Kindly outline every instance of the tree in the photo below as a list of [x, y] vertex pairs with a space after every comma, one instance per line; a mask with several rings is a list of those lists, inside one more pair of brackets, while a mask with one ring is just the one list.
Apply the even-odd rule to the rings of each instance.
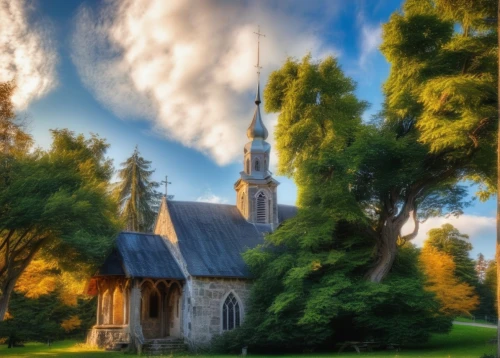
[[53, 141], [51, 149], [47, 151], [38, 150], [14, 156], [6, 179], [0, 183], [0, 320], [4, 319], [8, 307], [9, 299], [17, 281], [36, 255], [43, 249], [43, 254], [58, 258], [59, 266], [67, 268], [76, 267], [75, 263], [80, 262], [88, 268], [104, 259], [111, 246], [112, 239], [117, 232], [116, 205], [108, 190], [109, 182], [113, 172], [111, 161], [105, 158], [105, 153], [108, 146], [105, 141], [94, 135], [88, 140], [82, 135], [76, 136], [68, 130], [52, 130]]
[[469, 236], [465, 234], [461, 234], [458, 229], [457, 229], [450, 224], [444, 224], [439, 228], [431, 229], [428, 233], [428, 237], [426, 241], [426, 245], [432, 246], [440, 252], [444, 253], [450, 256], [454, 262], [455, 268], [454, 276], [461, 282], [465, 282], [471, 285], [476, 285], [478, 281], [476, 274], [474, 261], [469, 257], [469, 253], [472, 249], [472, 245], [469, 240]]
[[[356, 195], [364, 189], [355, 186], [362, 183], [358, 178], [360, 158], [360, 142], [368, 136], [384, 145], [386, 139], [378, 134], [376, 126], [364, 126], [360, 119], [366, 103], [355, 98], [355, 83], [344, 75], [335, 59], [329, 58], [315, 63], [307, 55], [301, 62], [289, 58], [280, 70], [273, 72], [265, 91], [266, 109], [280, 112], [276, 133], [279, 158], [279, 171], [294, 178], [298, 188], [299, 211], [296, 217], [283, 223], [278, 230], [266, 237], [264, 246], [246, 252], [244, 256], [252, 271], [254, 281], [251, 300], [241, 337], [247, 337], [243, 343], [231, 334], [233, 342], [249, 344], [253, 347], [315, 347], [346, 340], [373, 339], [389, 342], [408, 343], [427, 339], [431, 332], [442, 332], [449, 329], [451, 320], [441, 314], [433, 294], [425, 291], [423, 275], [418, 270], [416, 249], [409, 244], [405, 245], [396, 261], [397, 267], [383, 283], [376, 285], [362, 278], [371, 265], [373, 249], [373, 232], [365, 205], [360, 205]], [[380, 147], [372, 147], [377, 154]]]
[[474, 287], [458, 279], [455, 272], [456, 266], [451, 255], [441, 251], [430, 244], [426, 242], [420, 256], [420, 261], [424, 272], [427, 278], [426, 288], [430, 291], [435, 293], [438, 299], [441, 303], [441, 311], [446, 314], [451, 316], [462, 315], [470, 316], [472, 311], [476, 308], [479, 303], [479, 299], [474, 290]]
[[148, 232], [151, 231], [157, 213], [153, 210], [159, 198], [159, 194], [155, 189], [160, 185], [156, 182], [151, 180], [151, 176], [155, 171], [150, 169], [152, 163], [141, 157], [137, 147], [131, 157], [121, 164], [122, 168], [119, 172], [120, 183], [118, 184], [117, 193], [119, 200], [123, 219], [126, 223], [126, 229], [130, 231]]
[[485, 279], [486, 272], [489, 262], [485, 259], [483, 254], [479, 252], [476, 262], [475, 268], [477, 275], [478, 281], [482, 284], [484, 283]]

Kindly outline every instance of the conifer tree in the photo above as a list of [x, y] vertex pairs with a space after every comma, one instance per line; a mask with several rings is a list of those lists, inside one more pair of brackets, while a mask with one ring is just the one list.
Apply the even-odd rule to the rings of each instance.
[[420, 258], [421, 265], [427, 278], [426, 287], [429, 291], [434, 292], [441, 303], [441, 311], [446, 314], [451, 316], [464, 315], [469, 316], [479, 303], [479, 299], [475, 292], [474, 287], [465, 282], [459, 280], [455, 272], [456, 266], [452, 256], [436, 248], [427, 241], [422, 250]]
[[122, 168], [118, 173], [120, 180], [117, 189], [117, 193], [121, 208], [121, 214], [126, 226], [126, 230], [140, 232], [150, 232], [155, 219], [156, 213], [154, 209], [161, 195], [155, 190], [160, 184], [151, 180], [151, 176], [155, 171], [150, 169], [151, 165], [151, 161], [146, 160], [141, 156], [137, 146], [131, 157], [121, 164]]
[[478, 281], [477, 275], [475, 269], [474, 261], [468, 256], [473, 247], [469, 240], [469, 236], [465, 234], [461, 234], [452, 224], [443, 224], [440, 228], [436, 228], [429, 230], [426, 245], [433, 247], [439, 251], [448, 255], [453, 259], [455, 266], [455, 275], [458, 280], [472, 285], [476, 285]]

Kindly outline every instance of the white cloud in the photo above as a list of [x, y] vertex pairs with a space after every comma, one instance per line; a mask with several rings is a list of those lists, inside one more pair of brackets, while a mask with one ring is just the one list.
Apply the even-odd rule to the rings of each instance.
[[[458, 229], [461, 233], [469, 235], [471, 241], [474, 245], [474, 241], [483, 238], [491, 238], [493, 243], [496, 236], [496, 219], [493, 217], [470, 215], [462, 215], [458, 217], [451, 217], [447, 218], [443, 217], [437, 217], [429, 219], [420, 225], [418, 235], [412, 242], [421, 247], [427, 236], [427, 234], [430, 229], [441, 227], [444, 223], [449, 223]], [[409, 221], [403, 228], [403, 234], [406, 234], [412, 231], [414, 227], [413, 222]]]
[[211, 190], [207, 190], [204, 194], [196, 199], [197, 202], [203, 202], [220, 204], [224, 204], [228, 203], [228, 200], [226, 199], [213, 194]]
[[15, 80], [17, 87], [12, 99], [16, 109], [25, 109], [31, 101], [42, 96], [51, 90], [56, 85], [56, 73], [55, 66], [57, 62], [57, 54], [50, 40], [51, 34], [49, 23], [35, 25], [27, 22], [29, 15], [35, 9], [24, 0], [0, 0], [0, 82]]
[[[261, 63], [263, 67], [263, 83], [272, 70], [279, 68], [287, 56], [301, 57], [310, 50], [316, 56], [335, 52], [334, 48], [324, 48], [316, 28], [289, 10], [280, 10], [270, 2], [239, 2], [199, 1], [195, 3], [187, 0], [169, 1], [112, 0], [96, 12], [84, 7], [80, 9], [73, 38], [73, 59], [82, 80], [100, 102], [122, 118], [146, 118], [153, 122], [154, 131], [204, 153], [221, 165], [239, 159], [245, 139], [245, 131], [251, 120], [254, 108], [252, 100], [256, 85], [255, 63], [256, 59], [256, 25], [260, 24], [266, 36], [261, 42]], [[266, 119], [266, 124], [271, 130], [272, 124]]]
[[370, 24], [365, 20], [363, 15], [359, 13], [358, 17], [358, 21], [360, 28], [360, 49], [359, 66], [365, 70], [369, 62], [371, 56], [377, 52], [382, 42], [382, 29], [380, 24], [376, 25]]

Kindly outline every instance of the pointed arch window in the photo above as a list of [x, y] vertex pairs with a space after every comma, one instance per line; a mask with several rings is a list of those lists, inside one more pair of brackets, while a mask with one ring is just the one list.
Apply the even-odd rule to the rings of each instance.
[[257, 159], [255, 162], [255, 171], [260, 171], [260, 161]]
[[231, 330], [240, 326], [241, 318], [240, 305], [236, 297], [233, 293], [230, 293], [225, 300], [223, 305], [222, 312], [222, 327], [223, 331]]
[[262, 191], [257, 195], [256, 202], [256, 207], [257, 213], [256, 211], [257, 222], [260, 223], [267, 223], [267, 199], [266, 194]]

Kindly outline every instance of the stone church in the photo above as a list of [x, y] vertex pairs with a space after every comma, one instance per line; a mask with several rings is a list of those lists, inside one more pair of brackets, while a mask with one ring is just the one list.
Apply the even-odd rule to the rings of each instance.
[[246, 250], [262, 243], [264, 235], [276, 229], [280, 223], [296, 214], [296, 207], [277, 204], [277, 183], [268, 168], [271, 146], [266, 142], [268, 132], [262, 120], [260, 110], [260, 90], [258, 86], [255, 102], [256, 107], [252, 121], [247, 131], [248, 142], [244, 147], [244, 168], [234, 186], [236, 193], [236, 206], [210, 203], [173, 201], [163, 198], [152, 234], [121, 232], [116, 239], [115, 248], [98, 272], [91, 279], [87, 292], [98, 296], [97, 321], [88, 336], [88, 343], [102, 347], [110, 347], [116, 344], [127, 344], [137, 348], [151, 340], [177, 342], [185, 344], [194, 349], [208, 345], [214, 336], [237, 327], [243, 322], [251, 284], [251, 277], [241, 255]]

